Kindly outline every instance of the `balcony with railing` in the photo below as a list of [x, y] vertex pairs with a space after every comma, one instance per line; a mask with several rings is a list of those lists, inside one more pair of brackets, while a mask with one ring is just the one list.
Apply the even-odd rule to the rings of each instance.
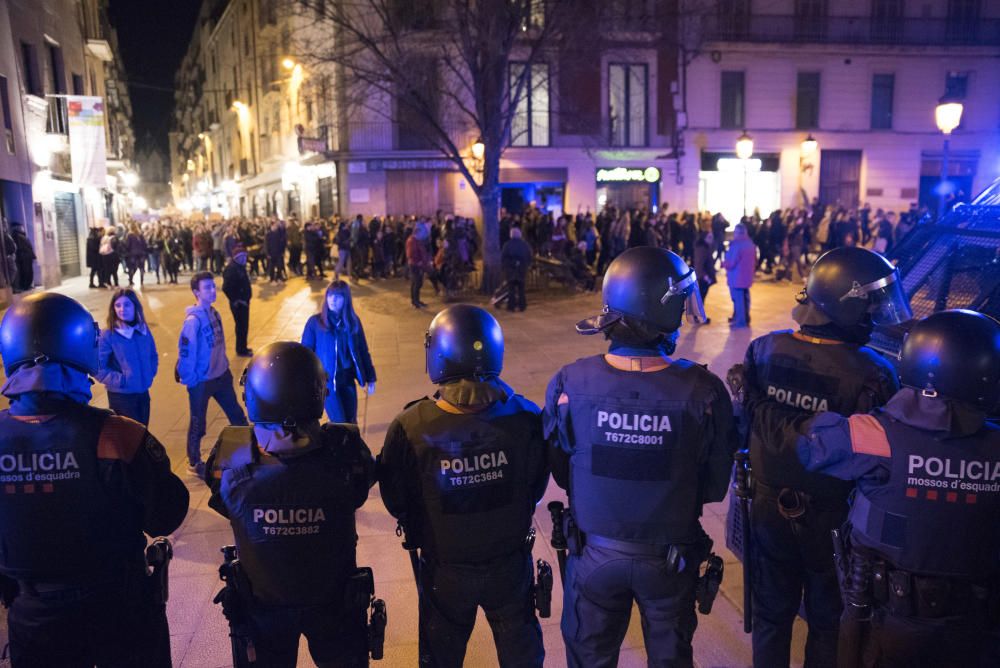
[[[380, 121], [350, 121], [347, 126], [348, 136], [347, 145], [350, 151], [422, 150], [434, 150], [434, 145], [425, 139], [423, 134], [406, 128], [388, 120]], [[456, 125], [447, 125], [446, 129], [453, 143], [460, 148], [471, 144], [470, 132], [467, 128]]]
[[67, 98], [63, 96], [62, 97], [48, 96], [46, 99], [48, 103], [48, 112], [46, 126], [46, 133], [60, 135], [68, 135], [68, 121]]
[[1000, 46], [1000, 19], [959, 20], [953, 19], [859, 17], [837, 16], [826, 17], [783, 15], [737, 15], [711, 15], [705, 18], [704, 35], [707, 41], [753, 42], [758, 43], [808, 43], [901, 45], [920, 46]]

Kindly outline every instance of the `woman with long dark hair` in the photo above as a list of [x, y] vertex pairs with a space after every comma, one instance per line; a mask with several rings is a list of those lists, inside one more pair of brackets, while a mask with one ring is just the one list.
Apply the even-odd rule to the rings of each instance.
[[376, 376], [362, 325], [353, 307], [350, 288], [346, 282], [336, 279], [327, 287], [320, 313], [312, 316], [306, 323], [301, 342], [317, 354], [326, 372], [328, 393], [325, 404], [328, 419], [332, 422], [357, 423], [357, 381], [369, 395], [375, 392]]
[[149, 424], [150, 408], [150, 398], [149, 389], [158, 370], [158, 356], [154, 339], [145, 321], [142, 305], [135, 292], [128, 288], [121, 288], [114, 291], [111, 297], [107, 319], [107, 329], [101, 331], [99, 339], [99, 364], [97, 379], [107, 387], [109, 407], [118, 414], [131, 418], [145, 425]]

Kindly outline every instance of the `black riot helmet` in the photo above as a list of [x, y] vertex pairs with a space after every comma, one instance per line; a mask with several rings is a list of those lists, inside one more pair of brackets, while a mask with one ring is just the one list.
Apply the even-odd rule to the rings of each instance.
[[916, 323], [906, 337], [900, 355], [899, 369], [901, 384], [921, 391], [927, 396], [941, 396], [979, 407], [990, 413], [1000, 409], [1000, 323], [987, 315], [967, 310], [949, 310], [935, 313]]
[[279, 341], [265, 346], [256, 353], [244, 371], [241, 382], [244, 387], [244, 401], [250, 421], [256, 423], [276, 423], [288, 426], [300, 425], [322, 418], [326, 391], [326, 375], [319, 359], [313, 351], [297, 342]]
[[496, 319], [484, 309], [466, 304], [457, 304], [440, 311], [432, 321], [425, 339], [427, 373], [433, 383], [440, 384], [463, 378], [474, 378], [481, 379], [498, 376], [502, 371], [504, 348], [504, 339], [502, 330]]
[[48, 292], [41, 292], [27, 296], [9, 308], [0, 324], [0, 355], [3, 359], [5, 373], [9, 376], [24, 365], [49, 361], [65, 365], [91, 375], [97, 374], [98, 365], [98, 345], [99, 327], [90, 314], [80, 303], [64, 295]]
[[909, 302], [903, 290], [898, 269], [878, 253], [859, 247], [841, 247], [829, 251], [816, 260], [810, 272], [806, 288], [807, 297], [818, 309], [840, 327], [849, 328], [864, 322], [869, 315], [874, 325], [898, 324], [912, 318]]
[[580, 334], [593, 334], [604, 331], [623, 317], [636, 319], [658, 332], [669, 333], [678, 330], [686, 307], [693, 318], [704, 322], [705, 318], [695, 273], [680, 256], [666, 249], [647, 246], [641, 246], [627, 250], [618, 256], [609, 266], [603, 280], [603, 292], [604, 311], [601, 315], [579, 322], [576, 327]]

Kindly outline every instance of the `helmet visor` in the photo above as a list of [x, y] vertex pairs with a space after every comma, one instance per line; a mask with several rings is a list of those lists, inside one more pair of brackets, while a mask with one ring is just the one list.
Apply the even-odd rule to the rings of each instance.
[[697, 278], [695, 270], [691, 269], [683, 278], [676, 282], [671, 281], [667, 290], [659, 301], [665, 305], [671, 298], [680, 297], [685, 299], [685, 312], [689, 321], [696, 323], [704, 323], [707, 319], [705, 314], [704, 307], [697, 284]]
[[899, 280], [897, 280], [886, 286], [869, 293], [870, 304], [869, 310], [874, 325], [886, 325], [899, 324], [912, 319], [913, 315], [908, 299]]
[[842, 297], [841, 301], [851, 298], [867, 299], [869, 303], [868, 311], [875, 325], [886, 325], [899, 324], [909, 320], [913, 317], [909, 302], [902, 285], [898, 268], [889, 275], [865, 285], [855, 283], [850, 291]]
[[685, 312], [687, 320], [693, 324], [702, 324], [706, 323], [708, 319], [705, 313], [703, 301], [699, 290], [697, 286], [689, 290], [685, 304]]

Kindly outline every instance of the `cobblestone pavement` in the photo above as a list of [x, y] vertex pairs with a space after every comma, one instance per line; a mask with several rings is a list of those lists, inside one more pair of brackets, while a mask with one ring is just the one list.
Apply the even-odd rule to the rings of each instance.
[[[227, 523], [207, 506], [207, 487], [186, 473], [184, 451], [188, 420], [186, 391], [172, 377], [184, 307], [193, 302], [188, 287], [147, 284], [142, 290], [147, 316], [161, 355], [160, 372], [153, 386], [151, 430], [165, 444], [175, 469], [191, 489], [191, 510], [182, 527], [174, 535], [175, 557], [171, 569], [169, 612], [174, 664], [186, 668], [231, 666], [227, 626], [218, 606], [210, 601], [219, 587], [220, 546], [233, 542]], [[377, 392], [367, 401], [362, 397], [358, 415], [367, 422], [366, 440], [375, 454], [380, 450], [388, 424], [408, 401], [434, 391], [424, 372], [423, 334], [442, 303], [427, 286], [423, 292], [431, 307], [421, 312], [409, 307], [407, 286], [401, 279], [354, 286], [355, 305], [366, 329], [378, 378]], [[529, 291], [529, 307], [525, 313], [496, 312], [506, 334], [505, 380], [521, 393], [541, 405], [548, 380], [561, 365], [606, 349], [599, 337], [576, 336], [572, 325], [600, 310], [599, 295]], [[375, 568], [377, 594], [388, 602], [388, 624], [384, 667], [417, 665], [417, 598], [407, 556], [394, 532], [396, 525], [381, 503], [377, 486], [357, 515], [359, 564]], [[725, 321], [732, 308], [724, 282], [710, 289], [706, 306], [711, 325], [683, 328], [676, 354], [706, 364], [722, 378], [730, 365], [741, 360], [752, 337], [793, 325], [788, 315], [800, 285], [776, 284], [767, 279], [753, 287], [752, 329], [730, 330]], [[702, 667], [750, 666], [750, 639], [742, 633], [742, 576], [740, 565], [724, 547], [725, 502], [705, 508], [704, 524], [726, 562], [725, 581], [711, 616], [700, 616], [695, 642], [696, 664]], [[286, 285], [276, 286], [257, 280], [251, 305], [250, 347], [258, 348], [276, 339], [298, 340], [308, 316], [317, 311], [325, 284], [293, 277]], [[558, 623], [563, 597], [558, 584], [553, 594], [553, 617], [542, 621], [548, 666], [566, 665]], [[82, 301], [101, 324], [106, 320], [109, 296], [105, 290], [87, 289], [85, 279], [71, 279], [58, 290]], [[493, 641], [481, 613], [468, 648], [467, 667], [497, 666]], [[550, 500], [566, 498], [552, 482], [534, 518], [539, 537], [534, 554], [556, 566], [556, 557], [549, 545], [551, 523], [544, 505]], [[620, 666], [644, 666], [646, 660], [638, 615], [635, 609], [620, 657]], [[247, 360], [233, 356], [233, 321], [220, 289], [218, 309], [222, 315], [234, 377], [238, 379]], [[213, 402], [202, 452], [207, 453], [226, 420]], [[803, 632], [797, 622], [792, 662], [802, 665]], [[94, 405], [108, 405], [103, 387], [94, 385]], [[304, 640], [300, 646], [300, 665], [311, 666]]]

